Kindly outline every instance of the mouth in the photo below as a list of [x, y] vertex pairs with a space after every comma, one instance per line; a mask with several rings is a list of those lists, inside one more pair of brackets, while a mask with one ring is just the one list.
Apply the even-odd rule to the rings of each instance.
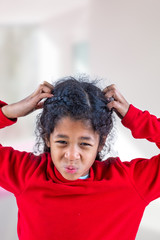
[[69, 173], [73, 174], [77, 172], [78, 170], [79, 169], [73, 166], [66, 166], [65, 169], [66, 172]]

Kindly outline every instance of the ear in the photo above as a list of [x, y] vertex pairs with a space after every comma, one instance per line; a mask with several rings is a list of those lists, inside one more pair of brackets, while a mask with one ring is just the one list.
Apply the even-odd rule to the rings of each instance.
[[49, 147], [50, 149], [50, 141], [46, 136], [45, 138], [45, 142], [48, 148]]
[[50, 148], [50, 143], [47, 139], [47, 141], [45, 141], [48, 148]]
[[99, 145], [98, 150], [98, 152], [101, 152], [105, 144], [107, 137], [108, 136], [104, 136], [103, 139], [103, 141], [101, 145]]

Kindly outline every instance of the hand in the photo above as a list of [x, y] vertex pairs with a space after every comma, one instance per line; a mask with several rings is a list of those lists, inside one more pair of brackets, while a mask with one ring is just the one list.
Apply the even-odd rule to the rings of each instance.
[[109, 86], [104, 89], [103, 92], [107, 100], [111, 100], [109, 99], [113, 98], [113, 100], [107, 104], [107, 105], [110, 110], [113, 109], [121, 119], [125, 116], [128, 111], [129, 107], [129, 103], [126, 100], [118, 90], [116, 86], [116, 85], [113, 84]]
[[16, 103], [8, 105], [3, 106], [2, 109], [3, 114], [8, 118], [12, 118], [10, 119], [21, 117], [27, 115], [37, 109], [39, 109], [43, 107], [43, 101], [41, 101], [45, 98], [49, 98], [53, 96], [51, 93], [53, 89], [53, 86], [49, 83], [45, 81], [44, 80], [43, 84], [40, 84], [36, 91], [24, 99]]

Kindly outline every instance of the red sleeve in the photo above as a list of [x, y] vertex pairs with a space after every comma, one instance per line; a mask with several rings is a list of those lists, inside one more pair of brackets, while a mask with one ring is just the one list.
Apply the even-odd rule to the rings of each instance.
[[40, 158], [37, 156], [35, 156], [31, 153], [18, 151], [13, 149], [12, 147], [5, 147], [1, 145], [0, 146], [0, 186], [8, 191], [12, 192], [13, 194], [18, 195], [23, 191], [27, 184], [30, 179], [38, 166], [40, 162]]
[[[121, 162], [130, 179], [135, 188], [141, 197], [149, 203], [151, 201], [155, 199], [160, 197], [160, 154], [149, 159], [145, 159], [139, 158], [135, 159], [130, 162]], [[129, 110], [126, 116], [122, 120], [123, 125], [127, 127], [131, 130], [132, 134], [135, 138], [145, 138], [150, 141], [156, 143], [159, 148], [160, 146], [160, 119], [151, 114], [147, 111], [142, 111], [136, 108], [131, 104]]]
[[1, 109], [4, 105], [8, 105], [4, 102], [2, 101], [0, 101], [0, 128], [5, 128], [3, 127], [9, 126], [13, 124], [18, 120], [16, 119], [9, 119], [5, 116], [1, 110]]
[[[23, 190], [28, 181], [37, 167], [38, 161], [37, 162], [38, 156], [35, 160], [35, 156], [31, 153], [17, 151], [10, 147], [3, 147], [0, 143], [0, 186], [16, 195], [21, 193]], [[11, 125], [16, 122], [16, 119], [9, 119], [2, 113], [1, 108], [0, 111], [0, 128], [2, 128]], [[2, 106], [6, 105], [7, 104], [1, 101], [0, 100], [0, 109]]]
[[155, 117], [157, 116], [152, 115], [147, 111], [142, 111], [138, 109], [132, 105], [131, 104], [129, 110], [125, 116], [122, 120], [122, 123], [123, 125], [131, 130], [132, 134], [135, 138], [144, 138], [152, 142], [155, 142], [160, 149], [160, 118]]

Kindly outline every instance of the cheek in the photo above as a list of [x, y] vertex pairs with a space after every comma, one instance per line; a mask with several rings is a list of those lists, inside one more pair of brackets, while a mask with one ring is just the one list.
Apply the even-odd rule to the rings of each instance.
[[62, 151], [55, 149], [57, 148], [51, 147], [50, 151], [51, 155], [52, 161], [54, 164], [59, 163], [62, 157]]
[[92, 152], [88, 153], [84, 156], [85, 162], [86, 160], [86, 165], [92, 165], [96, 159], [97, 153], [97, 151]]

